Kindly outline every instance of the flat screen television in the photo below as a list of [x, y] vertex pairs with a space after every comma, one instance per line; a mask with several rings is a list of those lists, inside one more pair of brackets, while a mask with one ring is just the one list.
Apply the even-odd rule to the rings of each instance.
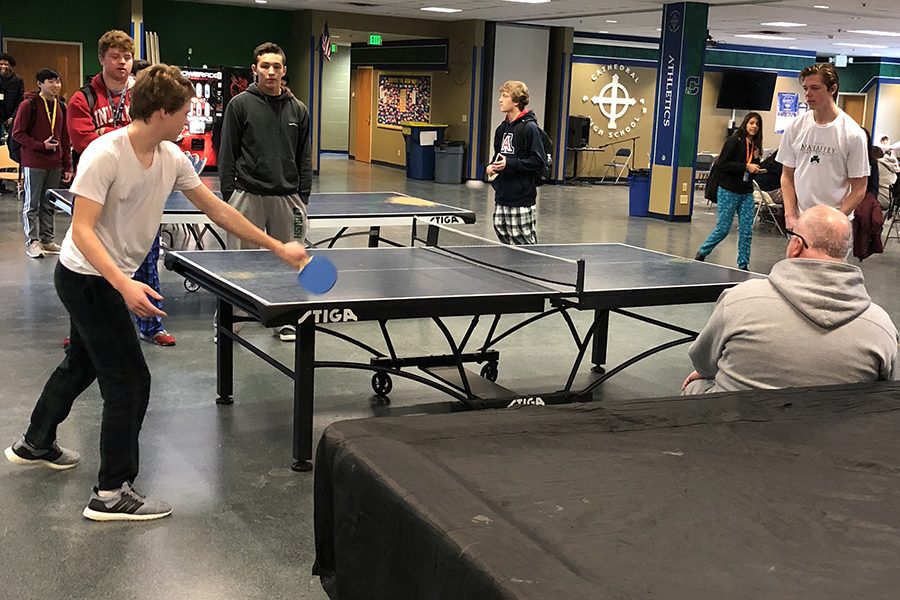
[[777, 77], [777, 73], [745, 70], [724, 70], [722, 74], [722, 82], [717, 102], [717, 109], [734, 109], [768, 111], [771, 107]]

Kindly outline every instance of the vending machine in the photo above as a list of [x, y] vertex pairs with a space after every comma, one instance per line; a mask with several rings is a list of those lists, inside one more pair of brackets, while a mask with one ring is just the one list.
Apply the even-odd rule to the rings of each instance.
[[206, 69], [187, 67], [181, 69], [183, 75], [190, 80], [194, 87], [194, 93], [187, 118], [188, 122], [183, 131], [179, 143], [182, 150], [206, 159], [206, 165], [214, 168], [217, 164], [216, 146], [213, 142], [214, 132], [221, 127], [221, 122], [224, 112], [223, 78], [224, 74], [222, 69]]

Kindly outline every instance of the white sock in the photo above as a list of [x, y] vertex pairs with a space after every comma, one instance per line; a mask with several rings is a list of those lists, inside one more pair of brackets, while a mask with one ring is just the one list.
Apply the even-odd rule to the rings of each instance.
[[108, 499], [113, 497], [119, 492], [118, 488], [117, 490], [110, 490], [112, 491], [104, 490], [98, 490], [98, 496], [103, 499]]

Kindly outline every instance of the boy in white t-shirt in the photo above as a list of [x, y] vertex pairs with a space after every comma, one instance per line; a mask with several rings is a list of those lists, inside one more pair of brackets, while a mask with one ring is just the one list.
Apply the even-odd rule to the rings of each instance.
[[41, 464], [57, 470], [76, 467], [80, 455], [57, 445], [57, 427], [67, 417], [75, 399], [97, 378], [103, 400], [99, 480], [82, 515], [97, 521], [157, 519], [169, 515], [173, 509], [165, 502], [149, 499], [131, 487], [138, 473], [138, 437], [150, 395], [150, 377], [129, 312], [142, 317], [166, 315], [149, 300], [162, 298], [149, 286], [131, 278], [147, 253], [160, 224], [166, 199], [173, 189], [180, 190], [215, 223], [239, 237], [269, 249], [293, 267], [299, 266], [307, 256], [301, 243], [280, 243], [262, 232], [203, 186], [187, 157], [172, 142], [183, 129], [194, 88], [177, 67], [158, 64], [145, 69], [134, 84], [131, 108], [132, 124], [96, 139], [83, 153], [72, 189], [75, 199], [72, 224], [65, 237], [55, 273], [56, 290], [71, 319], [71, 341], [65, 358], [48, 380], [32, 414], [27, 433], [4, 452], [9, 460], [18, 464]]
[[857, 123], [836, 105], [839, 83], [837, 72], [831, 63], [818, 63], [805, 68], [799, 73], [809, 111], [797, 118], [785, 129], [776, 158], [784, 167], [781, 180], [784, 203], [786, 227], [792, 230], [800, 213], [818, 204], [831, 206], [850, 216], [865, 195], [869, 171], [869, 151], [866, 133]]

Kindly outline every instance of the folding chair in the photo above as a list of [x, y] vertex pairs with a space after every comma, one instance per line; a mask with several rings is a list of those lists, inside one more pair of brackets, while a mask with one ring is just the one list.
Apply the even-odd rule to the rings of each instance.
[[890, 239], [896, 239], [900, 240], [900, 225], [897, 224], [897, 213], [900, 208], [897, 195], [900, 191], [900, 180], [898, 182], [890, 186], [891, 198], [888, 210], [885, 215], [885, 221], [890, 220], [886, 235], [883, 242], [885, 247]]
[[782, 236], [786, 235], [777, 219], [773, 209], [774, 203], [769, 195], [761, 189], [756, 181], [752, 181], [754, 201], [757, 205], [755, 213], [754, 221], [763, 222], [760, 216], [764, 208], [767, 213], [767, 223], [773, 223]]
[[23, 174], [20, 165], [11, 159], [9, 153], [9, 149], [5, 144], [0, 147], [0, 181], [10, 181], [15, 182], [17, 198], [21, 199], [23, 192]]
[[614, 183], [618, 183], [620, 179], [628, 168], [628, 163], [631, 156], [631, 148], [620, 148], [615, 154], [612, 161], [604, 164], [607, 168], [604, 174], [601, 178], [601, 182], [604, 182], [610, 171], [612, 169], [613, 173], [617, 173]]

